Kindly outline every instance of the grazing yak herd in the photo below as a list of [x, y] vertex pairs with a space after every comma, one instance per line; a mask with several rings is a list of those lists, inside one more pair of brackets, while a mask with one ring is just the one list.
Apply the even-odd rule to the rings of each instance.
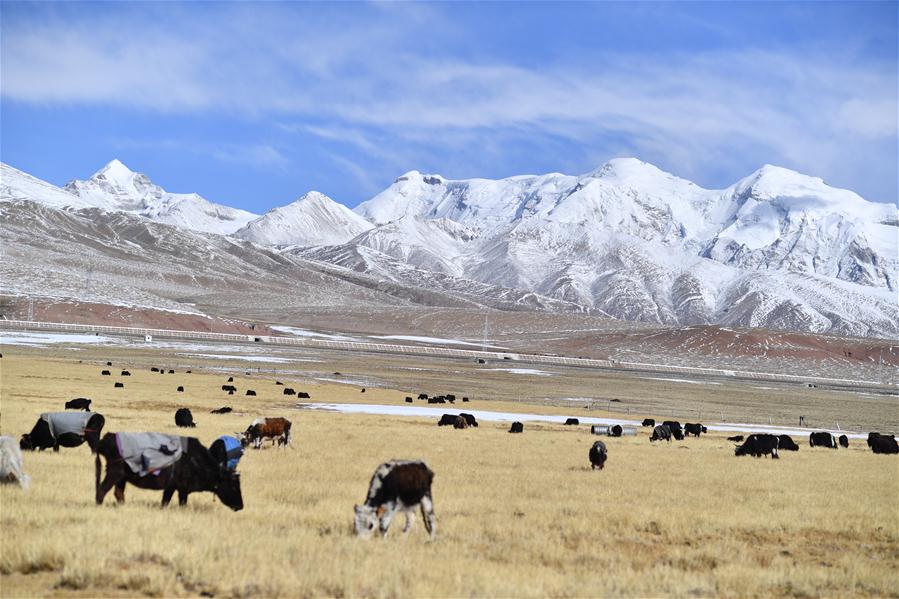
[[[38, 450], [74, 447], [87, 443], [95, 458], [95, 502], [100, 505], [111, 489], [118, 503], [124, 502], [126, 484], [162, 492], [162, 507], [167, 506], [177, 491], [179, 505], [185, 505], [191, 492], [212, 492], [228, 507], [236, 511], [243, 508], [238, 464], [247, 446], [260, 449], [266, 439], [274, 446], [292, 447], [292, 423], [283, 417], [255, 419], [244, 432], [220, 436], [207, 449], [197, 438], [157, 433], [102, 433], [106, 420], [101, 414], [91, 411], [91, 399], [81, 397], [65, 402], [66, 411], [42, 413], [31, 431], [22, 435], [18, 445], [12, 437], [0, 437], [0, 482], [15, 482], [26, 489], [30, 478], [24, 473], [21, 450]], [[408, 532], [414, 521], [413, 510], [420, 509], [428, 533], [433, 539], [436, 529], [431, 488], [434, 472], [421, 460], [393, 460], [379, 465], [373, 474], [364, 504], [355, 506], [355, 533], [360, 536], [369, 536], [376, 528], [382, 536], [387, 534], [393, 518], [399, 511], [406, 515], [404, 533]], [[734, 455], [779, 458], [778, 451], [798, 451], [799, 447], [789, 435], [753, 434], [727, 437], [737, 444]], [[708, 430], [703, 424], [665, 421], [657, 426], [654, 419], [646, 418], [641, 425], [652, 429], [649, 442], [683, 440], [688, 436], [699, 437]], [[871, 432], [866, 443], [876, 454], [899, 454], [899, 448], [895, 436]], [[850, 446], [846, 434], [836, 438], [828, 432], [812, 432], [809, 439], [810, 447], [838, 448]], [[475, 416], [465, 412], [457, 414], [444, 413], [436, 424], [459, 429], [479, 427]], [[591, 468], [602, 470], [608, 458], [608, 450], [604, 441], [595, 441], [587, 451]], [[175, 425], [192, 429], [196, 424], [189, 408], [179, 408], [175, 414]], [[423, 393], [417, 398], [430, 404], [454, 404], [457, 396], [450, 394], [431, 397]], [[220, 389], [232, 396], [237, 392], [232, 376]], [[308, 393], [284, 387], [283, 394], [309, 399]], [[602, 427], [611, 437], [622, 436], [622, 426]], [[524, 433], [524, 427], [521, 422], [513, 422], [508, 433]], [[230, 405], [210, 411], [213, 415], [233, 412]], [[579, 426], [578, 418], [567, 418], [564, 425]], [[101, 455], [106, 461], [105, 477], [101, 478]], [[166, 373], [165, 369], [153, 367], [150, 372]], [[256, 396], [255, 390], [247, 389], [246, 396]], [[100, 376], [110, 376], [110, 370], [103, 370]], [[407, 396], [404, 401], [411, 404], [413, 397]], [[130, 372], [123, 370], [121, 376], [130, 376]]]
[[[39, 450], [77, 447], [86, 443], [95, 456], [95, 501], [100, 505], [111, 489], [119, 503], [124, 502], [126, 484], [163, 491], [162, 506], [166, 507], [177, 490], [179, 505], [185, 505], [190, 493], [203, 491], [212, 492], [227, 506], [236, 511], [243, 508], [239, 474], [237, 467], [246, 447], [260, 448], [264, 439], [270, 439], [273, 445], [291, 446], [291, 422], [284, 418], [258, 418], [245, 431], [234, 436], [224, 435], [215, 440], [208, 449], [196, 438], [158, 433], [102, 433], [107, 420], [99, 413], [91, 411], [91, 399], [80, 397], [65, 402], [64, 407], [67, 411], [42, 413], [30, 432], [22, 435], [18, 443], [10, 436], [0, 437], [0, 482], [16, 482], [26, 489], [30, 480], [23, 470], [22, 450]], [[189, 408], [181, 407], [175, 413], [175, 423], [177, 427], [193, 428], [197, 425]], [[217, 415], [232, 412], [232, 407], [224, 406], [210, 412]], [[174, 374], [174, 370], [152, 367], [151, 372]], [[106, 472], [101, 481], [101, 456], [106, 460]], [[232, 395], [237, 388], [229, 384], [221, 388]], [[111, 376], [110, 370], [101, 370], [101, 376]], [[128, 370], [122, 370], [121, 376], [132, 376]], [[177, 386], [177, 392], [184, 392], [184, 386]], [[256, 391], [247, 390], [247, 395], [254, 396]], [[300, 392], [299, 396], [309, 398], [309, 394]]]

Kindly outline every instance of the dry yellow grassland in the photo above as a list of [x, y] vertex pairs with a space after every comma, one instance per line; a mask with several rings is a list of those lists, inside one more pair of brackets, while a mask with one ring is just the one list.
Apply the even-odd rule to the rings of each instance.
[[[234, 376], [239, 389], [257, 389], [257, 399], [221, 393], [226, 374], [160, 375], [134, 367], [123, 391], [111, 388], [116, 377], [100, 377], [100, 366], [18, 355], [7, 349], [0, 363], [0, 430], [16, 437], [30, 429], [40, 412], [60, 410], [66, 398], [89, 396], [107, 419], [106, 430], [182, 432], [173, 425], [175, 408], [189, 406], [199, 426], [191, 432], [207, 445], [219, 435], [244, 429], [256, 415], [285, 416], [294, 421], [294, 448], [250, 451], [240, 463], [245, 509], [234, 514], [208, 493], [192, 494], [187, 508], [158, 509], [161, 493], [128, 487], [126, 505], [115, 507], [112, 492], [101, 507], [94, 505], [93, 458], [87, 447], [24, 455], [32, 485], [28, 493], [8, 484], [0, 488], [2, 543], [0, 593], [4, 597], [43, 596], [370, 596], [374, 597], [545, 596], [898, 596], [899, 586], [899, 458], [873, 454], [859, 441], [848, 450], [811, 450], [804, 439], [799, 453], [784, 452], [781, 460], [738, 458], [721, 435], [665, 445], [650, 444], [645, 430], [636, 438], [605, 439], [610, 455], [604, 471], [590, 471], [586, 453], [594, 440], [588, 428], [526, 423], [524, 435], [507, 434], [508, 424], [483, 422], [478, 429], [437, 428], [433, 420], [296, 411], [273, 382]], [[350, 534], [354, 503], [362, 503], [373, 468], [389, 458], [424, 458], [436, 473], [433, 490], [438, 521], [436, 542], [428, 542], [420, 517], [409, 537], [401, 535], [402, 517], [396, 521], [387, 539], [358, 540]], [[310, 383], [293, 379], [284, 382], [312, 392], [314, 400], [401, 403], [406, 392]], [[243, 414], [211, 415], [207, 411], [227, 403]], [[476, 401], [471, 409], [515, 409]], [[129, 365], [116, 361], [113, 373]]]

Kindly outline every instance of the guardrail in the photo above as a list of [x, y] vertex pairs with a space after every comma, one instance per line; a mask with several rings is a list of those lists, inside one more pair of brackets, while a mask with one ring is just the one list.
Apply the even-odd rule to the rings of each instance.
[[42, 330], [89, 333], [105, 333], [109, 335], [187, 339], [244, 343], [261, 343], [286, 346], [366, 352], [440, 356], [450, 358], [505, 360], [535, 364], [544, 364], [576, 367], [735, 378], [772, 381], [876, 387], [895, 389], [899, 385], [871, 381], [720, 369], [583, 358], [576, 358], [514, 352], [495, 352], [438, 347], [301, 338], [145, 328], [10, 320], [0, 320], [0, 329]]

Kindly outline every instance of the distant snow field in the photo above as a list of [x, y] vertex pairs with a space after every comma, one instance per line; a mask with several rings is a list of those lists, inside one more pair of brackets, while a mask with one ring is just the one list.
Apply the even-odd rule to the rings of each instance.
[[76, 344], [126, 344], [127, 340], [96, 335], [84, 334], [54, 333], [18, 332], [3, 331], [0, 335], [0, 345], [38, 345], [71, 343]]
[[[324, 403], [298, 404], [298, 409], [307, 409], [331, 411], [350, 414], [361, 414], [384, 415], [407, 417], [424, 417], [439, 418], [443, 413], [463, 412], [470, 413], [478, 420], [490, 422], [545, 422], [563, 424], [569, 416], [561, 416], [487, 411], [483, 410], [459, 409], [452, 407], [432, 408], [402, 405], [350, 404]], [[782, 434], [800, 436], [807, 435], [815, 430], [827, 430], [835, 434], [846, 434], [847, 438], [862, 439], [867, 437], [867, 433], [848, 433], [844, 431], [828, 429], [803, 429], [770, 425], [766, 426], [738, 423], [716, 423], [707, 425], [709, 431]], [[577, 416], [580, 424], [619, 425], [641, 428], [641, 422], [634, 420]]]
[[238, 360], [256, 362], [279, 363], [300, 362], [298, 361], [306, 362], [315, 361], [310, 359], [300, 359], [282, 358], [270, 356], [251, 356], [241, 355], [192, 353], [180, 353], [176, 355], [188, 357], [227, 360]]
[[674, 378], [648, 377], [638, 377], [644, 380], [653, 380], [673, 382], [693, 384], [708, 385], [719, 385], [722, 384], [718, 382], [704, 381], [700, 381], [684, 379]]
[[536, 369], [522, 368], [489, 368], [485, 370], [509, 372], [515, 374], [529, 375], [540, 376], [554, 376], [556, 374]]
[[382, 336], [374, 335], [370, 338], [378, 339], [395, 340], [414, 341], [423, 343], [461, 345], [476, 347], [485, 347], [497, 349], [507, 349], [503, 347], [490, 345], [485, 345], [482, 343], [471, 342], [454, 339], [438, 338], [425, 336], [403, 335], [386, 335]]
[[299, 328], [287, 326], [272, 326], [271, 329], [279, 332], [286, 333], [296, 336], [303, 337], [321, 338], [336, 341], [360, 342], [360, 339], [345, 335], [320, 333]]

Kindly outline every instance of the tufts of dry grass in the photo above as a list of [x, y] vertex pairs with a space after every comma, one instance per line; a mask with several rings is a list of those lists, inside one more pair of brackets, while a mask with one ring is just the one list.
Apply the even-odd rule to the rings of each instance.
[[[609, 460], [604, 471], [591, 472], [586, 455], [592, 440], [587, 428], [529, 424], [522, 435], [507, 435], [508, 424], [482, 423], [478, 429], [452, 430], [425, 420], [293, 411], [272, 382], [235, 377], [238, 387], [257, 389], [257, 399], [221, 394], [225, 374], [157, 375], [134, 367], [123, 394], [94, 365], [16, 357], [6, 352], [0, 363], [2, 433], [16, 436], [28, 430], [40, 412], [60, 408], [65, 398], [90, 396], [107, 419], [107, 430], [154, 430], [174, 432], [174, 408], [190, 406], [199, 425], [191, 433], [207, 444], [219, 435], [243, 429], [256, 414], [285, 415], [295, 422], [295, 448], [250, 451], [241, 462], [245, 510], [234, 514], [209, 494], [194, 494], [186, 508], [158, 509], [161, 494], [128, 487], [125, 506], [93, 504], [93, 460], [87, 448], [25, 454], [32, 490], [0, 487], [0, 593], [5, 597], [54, 595], [286, 597], [517, 596], [896, 596], [899, 544], [899, 459], [871, 454], [857, 443], [847, 451], [801, 449], [777, 461], [733, 457], [732, 445], [716, 435], [669, 445], [650, 445], [646, 437], [608, 439]], [[436, 473], [434, 488], [438, 541], [428, 543], [421, 520], [405, 539], [398, 521], [388, 538], [359, 541], [350, 534], [353, 503], [362, 502], [371, 473], [380, 462], [392, 458], [423, 457]], [[286, 381], [324, 401], [358, 400], [358, 390], [345, 386]], [[364, 400], [397, 403], [405, 392], [369, 389]], [[205, 412], [226, 403], [243, 413], [217, 416]], [[186, 385], [186, 394], [175, 394], [176, 385]]]

